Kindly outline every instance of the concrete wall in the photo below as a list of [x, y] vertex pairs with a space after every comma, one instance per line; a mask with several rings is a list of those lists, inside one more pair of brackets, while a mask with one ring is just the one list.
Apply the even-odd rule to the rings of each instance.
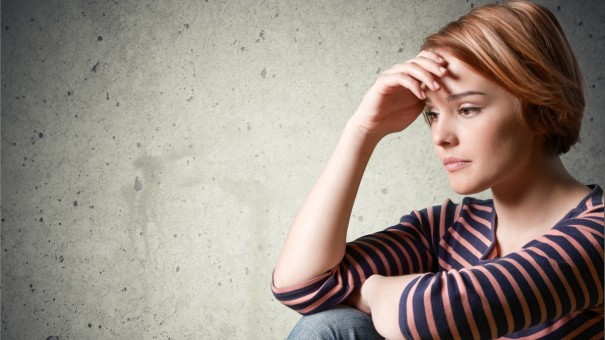
[[[342, 128], [379, 72], [414, 55], [423, 37], [478, 4], [467, 1], [123, 1], [28, 1], [2, 1], [1, 50], [2, 300], [2, 339], [283, 339], [299, 317], [275, 301], [270, 292], [270, 274], [294, 214], [330, 154]], [[396, 223], [401, 214], [454, 196], [433, 154], [427, 127], [418, 121], [410, 130], [383, 141], [369, 167], [352, 219], [351, 238]], [[586, 78], [588, 101], [581, 142], [564, 158], [571, 171], [584, 182], [605, 184], [603, 152], [605, 67], [605, 9], [602, 1], [543, 1], [560, 19], [577, 54]]]

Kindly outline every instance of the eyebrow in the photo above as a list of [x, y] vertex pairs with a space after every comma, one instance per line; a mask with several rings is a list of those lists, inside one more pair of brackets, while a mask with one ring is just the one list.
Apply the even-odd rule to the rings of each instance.
[[[487, 96], [487, 94], [483, 92], [479, 91], [467, 91], [465, 92], [459, 93], [448, 96], [447, 101], [450, 102], [463, 98], [467, 96], [476, 95], [480, 95]], [[428, 98], [424, 101], [427, 105], [431, 105], [431, 102]]]
[[482, 92], [478, 91], [468, 91], [460, 93], [456, 94], [453, 94], [448, 97], [448, 102], [450, 102], [467, 96], [476, 95], [482, 95], [486, 96], [486, 94]]

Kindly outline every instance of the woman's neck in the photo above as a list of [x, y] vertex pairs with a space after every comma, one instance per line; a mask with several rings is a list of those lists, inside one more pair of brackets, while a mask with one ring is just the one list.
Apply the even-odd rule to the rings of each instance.
[[496, 235], [499, 245], [502, 249], [500, 255], [517, 250], [528, 242], [546, 232], [551, 228], [572, 209], [589, 193], [590, 189], [577, 181], [569, 174], [558, 156], [544, 158], [539, 166], [535, 167], [520, 180], [513, 185], [509, 183], [505, 186], [491, 188], [497, 214]]

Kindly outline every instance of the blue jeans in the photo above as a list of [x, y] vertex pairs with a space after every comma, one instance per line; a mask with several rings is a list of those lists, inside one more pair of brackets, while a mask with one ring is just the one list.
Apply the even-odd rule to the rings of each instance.
[[288, 340], [307, 340], [312, 339], [349, 340], [353, 339], [366, 340], [383, 339], [374, 328], [372, 320], [370, 316], [352, 307], [339, 305], [333, 309], [328, 310], [312, 315], [302, 317], [293, 329], [288, 337]]

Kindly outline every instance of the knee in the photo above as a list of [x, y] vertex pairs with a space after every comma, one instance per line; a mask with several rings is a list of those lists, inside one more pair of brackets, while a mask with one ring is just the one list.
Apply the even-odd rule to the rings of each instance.
[[346, 306], [338, 306], [333, 309], [328, 310], [312, 315], [302, 317], [291, 332], [287, 340], [306, 339], [383, 339], [375, 330], [371, 317], [364, 313], [356, 309]]

